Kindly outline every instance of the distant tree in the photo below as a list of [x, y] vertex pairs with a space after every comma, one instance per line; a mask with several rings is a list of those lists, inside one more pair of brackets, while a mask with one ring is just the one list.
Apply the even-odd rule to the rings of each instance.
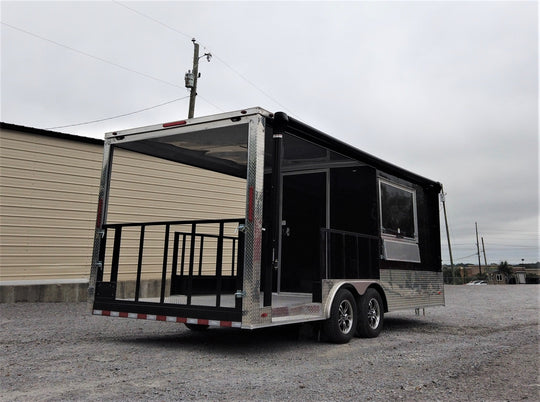
[[[451, 267], [447, 265], [443, 265], [443, 279], [445, 284], [462, 284], [463, 280], [462, 279], [459, 275], [459, 269], [458, 267], [454, 267], [454, 272]], [[456, 275], [454, 278], [454, 274]]]
[[498, 266], [498, 270], [499, 272], [505, 274], [509, 279], [513, 273], [513, 272], [512, 268], [508, 265], [507, 261], [503, 261], [505, 262], [501, 262]]

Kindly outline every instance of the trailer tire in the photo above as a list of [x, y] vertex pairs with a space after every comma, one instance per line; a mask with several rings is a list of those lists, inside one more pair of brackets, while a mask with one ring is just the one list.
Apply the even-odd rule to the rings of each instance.
[[355, 299], [351, 292], [345, 289], [340, 289], [335, 296], [330, 309], [330, 317], [325, 321], [323, 323], [322, 327], [323, 333], [327, 341], [334, 343], [343, 344], [349, 342], [355, 332], [357, 315], [356, 310], [357, 308]]
[[197, 324], [185, 323], [184, 325], [189, 329], [192, 331], [196, 331], [198, 332], [207, 330], [209, 327], [209, 325]]
[[357, 329], [357, 336], [367, 338], [376, 338], [382, 330], [384, 317], [384, 306], [382, 302], [382, 299], [378, 291], [372, 288], [369, 288], [364, 295], [359, 298], [359, 309]]

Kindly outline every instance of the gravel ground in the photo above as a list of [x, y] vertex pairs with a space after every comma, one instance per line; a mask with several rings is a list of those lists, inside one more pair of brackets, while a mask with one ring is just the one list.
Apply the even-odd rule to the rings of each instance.
[[199, 333], [190, 331], [181, 324], [91, 316], [86, 304], [0, 304], [0, 401], [111, 400], [396, 400], [449, 401], [484, 400], [493, 401], [540, 400], [539, 375], [539, 285], [515, 285], [511, 286], [446, 286], [446, 307], [428, 308], [425, 316], [415, 316], [413, 311], [390, 313], [385, 318], [385, 329], [376, 339], [353, 339], [349, 344], [337, 345], [318, 342], [312, 327], [306, 325], [300, 328], [275, 328], [252, 331], [221, 328]]

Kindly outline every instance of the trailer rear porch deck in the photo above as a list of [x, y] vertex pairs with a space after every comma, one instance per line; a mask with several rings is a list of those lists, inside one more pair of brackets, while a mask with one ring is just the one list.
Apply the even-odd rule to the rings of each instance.
[[[297, 293], [281, 292], [279, 293], [272, 293], [272, 323], [280, 324], [320, 320], [323, 318], [321, 303], [312, 303], [312, 294], [306, 293]], [[190, 304], [200, 306], [215, 306], [216, 295], [192, 295]], [[187, 296], [181, 295], [174, 295], [165, 297], [164, 304], [172, 304], [187, 305]], [[221, 307], [230, 308], [235, 308], [235, 294], [223, 294], [221, 297]], [[159, 303], [159, 297], [154, 298], [140, 298], [139, 301], [149, 303]], [[260, 307], [263, 308], [263, 294], [261, 293]], [[132, 301], [132, 299], [116, 299], [119, 301]]]

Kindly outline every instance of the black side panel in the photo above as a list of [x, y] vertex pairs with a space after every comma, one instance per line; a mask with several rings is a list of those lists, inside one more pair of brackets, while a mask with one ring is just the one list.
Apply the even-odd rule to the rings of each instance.
[[420, 254], [422, 263], [422, 270], [436, 271], [439, 272], [442, 270], [441, 261], [441, 254], [439, 214], [439, 187], [429, 187], [423, 190], [418, 186], [417, 191], [418, 219], [419, 243]]
[[[378, 236], [377, 185], [375, 168], [367, 166], [331, 168], [330, 193], [330, 226], [332, 230], [348, 232], [368, 236]], [[330, 276], [335, 278], [379, 279], [378, 261], [379, 253], [377, 241], [360, 237], [340, 234], [334, 232], [328, 234]]]
[[357, 167], [336, 168], [331, 169], [330, 192], [330, 228], [338, 230], [359, 233], [378, 237], [377, 186], [375, 169], [367, 166], [359, 166]]

